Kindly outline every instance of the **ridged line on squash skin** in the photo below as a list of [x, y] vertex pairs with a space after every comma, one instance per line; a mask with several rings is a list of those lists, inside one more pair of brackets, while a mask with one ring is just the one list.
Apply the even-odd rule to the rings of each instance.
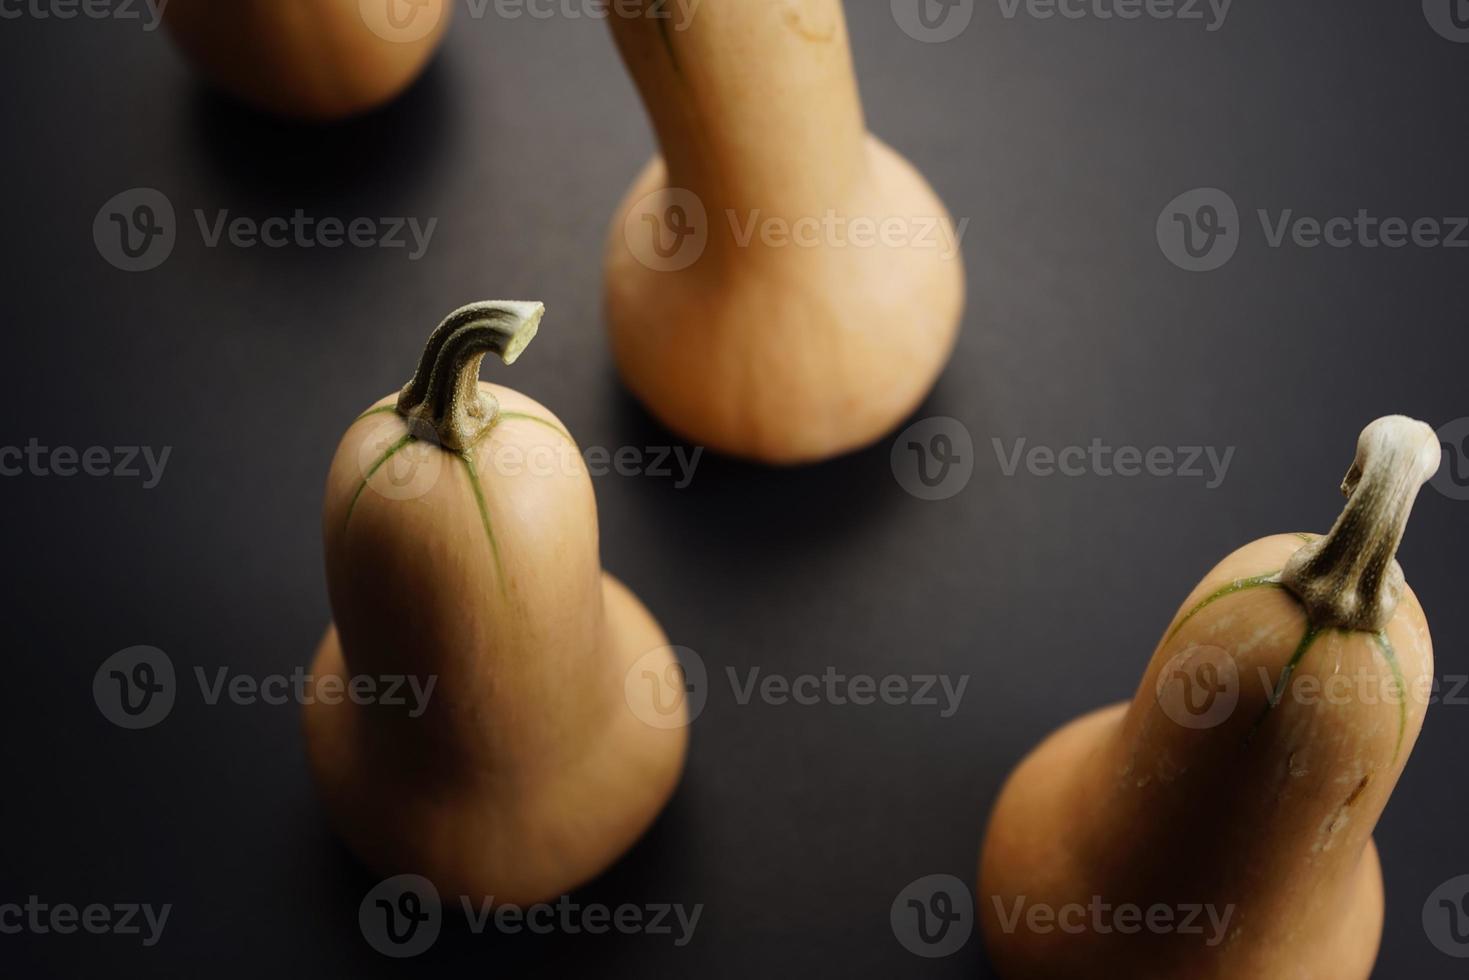
[[1405, 737], [1407, 717], [1407, 694], [1405, 682], [1395, 650], [1385, 631], [1376, 634], [1374, 638], [1384, 659], [1392, 672], [1398, 688], [1399, 696], [1399, 714], [1400, 726], [1393, 758], [1394, 765], [1399, 755]]
[[508, 594], [501, 563], [497, 540], [493, 532], [486, 502], [475, 462], [467, 451], [463, 454], [456, 454], [465, 466], [487, 538], [490, 545], [495, 566], [497, 579], [503, 598]]
[[1261, 575], [1235, 580], [1207, 596], [1192, 608], [1169, 633], [1164, 642], [1171, 641], [1177, 634], [1193, 617], [1218, 600], [1255, 588], [1265, 586], [1280, 586], [1279, 576], [1280, 570]]
[[353, 424], [369, 417], [379, 414], [396, 411], [396, 406], [392, 403], [388, 403], [370, 409], [362, 413], [353, 420]]
[[532, 414], [512, 411], [501, 411], [495, 424], [498, 425], [501, 421], [515, 419], [536, 422], [550, 429], [575, 446], [575, 442], [568, 433], [559, 426], [548, 420]]
[[[502, 596], [506, 595], [506, 585], [497, 540], [493, 532], [486, 501], [476, 465], [470, 453], [455, 454], [465, 465], [485, 533], [490, 545]], [[408, 433], [388, 448], [373, 464], [353, 495], [344, 520], [344, 526], [349, 522], [358, 500], [377, 471], [402, 449], [418, 440], [414, 434]], [[504, 421], [519, 420], [535, 422], [552, 430], [575, 445], [569, 434], [551, 421], [529, 413], [502, 411], [476, 442], [476, 446]], [[369, 410], [357, 419], [389, 411], [396, 411], [396, 406], [389, 404]]]
[[358, 501], [373, 476], [384, 465], [400, 450], [417, 441], [417, 437], [409, 432], [388, 448], [372, 465], [354, 493], [343, 522], [344, 527], [348, 524]]
[[1265, 707], [1255, 725], [1256, 730], [1262, 724], [1269, 712], [1277, 706], [1282, 698], [1291, 678], [1307, 652], [1317, 639], [1325, 630], [1308, 622], [1301, 640], [1292, 656], [1283, 669], [1281, 676]]
[[[1206, 597], [1193, 607], [1169, 633], [1164, 643], [1174, 638], [1187, 622], [1217, 600], [1259, 587], [1268, 586], [1281, 587], [1281, 570], [1235, 580]], [[1281, 678], [1247, 739], [1251, 738], [1279, 703], [1292, 676], [1315, 641], [1327, 629], [1313, 624], [1308, 619], [1305, 632], [1300, 643], [1283, 670]], [[1381, 631], [1372, 635], [1402, 694], [1399, 701], [1399, 730], [1393, 758], [1395, 764], [1405, 737], [1407, 719], [1405, 681], [1394, 649], [1385, 632]], [[1317, 540], [1317, 535], [1297, 531], [1294, 536], [1308, 543]], [[1347, 634], [1356, 631], [1340, 630]]]

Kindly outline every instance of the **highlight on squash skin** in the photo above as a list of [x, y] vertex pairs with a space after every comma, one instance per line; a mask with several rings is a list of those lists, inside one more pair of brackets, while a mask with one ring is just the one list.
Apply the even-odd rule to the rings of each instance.
[[[322, 523], [333, 623], [318, 649], [312, 672], [315, 677], [407, 675], [437, 678], [429, 708], [415, 718], [373, 707], [316, 700], [303, 709], [308, 758], [329, 818], [350, 849], [377, 873], [422, 873], [444, 894], [486, 896], [527, 905], [563, 894], [599, 873], [635, 842], [661, 809], [678, 782], [686, 750], [686, 725], [652, 728], [640, 719], [642, 691], [625, 689], [624, 678], [635, 662], [671, 669], [676, 662], [662, 630], [634, 595], [601, 570], [592, 486], [574, 442], [558, 418], [514, 390], [477, 380], [485, 354], [512, 363], [534, 335], [544, 310], [539, 303], [491, 301], [457, 309], [436, 329], [412, 378], [397, 395], [378, 402], [350, 423], [329, 475]], [[543, 472], [501, 466], [498, 453], [553, 453], [566, 464]], [[404, 463], [407, 480], [389, 470], [406, 453], [422, 454]]]
[[[1367, 426], [1343, 488], [1348, 503], [1327, 535], [1276, 535], [1248, 544], [1225, 559], [1191, 593], [1166, 631], [1130, 704], [1112, 706], [1073, 722], [1044, 741], [1011, 775], [991, 814], [979, 864], [981, 918], [992, 958], [1004, 978], [1092, 977], [1098, 963], [1119, 975], [1212, 980], [1245, 976], [1362, 980], [1370, 976], [1382, 930], [1383, 880], [1371, 835], [1423, 724], [1427, 704], [1411, 695], [1432, 679], [1432, 651], [1426, 621], [1394, 558], [1416, 495], [1440, 462], [1437, 437], [1425, 424], [1394, 415]], [[1229, 917], [1216, 939], [1145, 929], [1130, 935], [1087, 929], [1072, 935], [1007, 926], [1002, 912], [1020, 899], [1057, 908], [1097, 898], [1115, 905], [1207, 906]], [[1318, 697], [1332, 678], [1353, 680], [1345, 695]]]
[[[768, 3], [704, 3], [684, 26], [647, 16], [609, 17], [615, 40], [648, 110], [661, 151], [636, 178], [610, 224], [604, 267], [604, 304], [614, 358], [628, 388], [665, 427], [714, 450], [778, 465], [813, 462], [860, 449], [894, 430], [927, 397], [953, 350], [964, 303], [964, 270], [953, 219], [924, 178], [900, 155], [868, 133], [859, 98], [840, 0], [784, 0]], [[830, 240], [828, 217], [849, 228], [859, 222], [903, 222], [902, 241]], [[777, 243], [764, 234], [743, 234], [753, 220], [761, 227], [818, 228], [815, 243]], [[698, 242], [675, 262], [664, 262], [670, 233], [677, 249]]]
[[286, 117], [315, 122], [338, 120], [369, 111], [394, 99], [422, 73], [443, 40], [454, 4], [451, 0], [168, 0], [162, 9], [164, 23], [182, 53], [215, 85], [255, 109]]

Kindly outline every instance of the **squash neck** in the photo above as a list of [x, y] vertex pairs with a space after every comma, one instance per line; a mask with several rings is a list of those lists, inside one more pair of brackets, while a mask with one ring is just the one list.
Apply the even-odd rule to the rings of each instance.
[[412, 379], [401, 391], [395, 409], [407, 421], [413, 434], [455, 452], [466, 452], [495, 421], [500, 411], [496, 398], [479, 388], [479, 374], [484, 355], [492, 352], [507, 365], [513, 363], [535, 335], [545, 310], [541, 303], [510, 301], [488, 301], [470, 304], [450, 314], [432, 333]]
[[1441, 449], [1435, 431], [1426, 424], [1400, 416], [1390, 416], [1373, 421], [1360, 435], [1356, 458], [1341, 487], [1349, 499], [1329, 534], [1300, 548], [1285, 565], [1280, 582], [1302, 602], [1313, 626], [1379, 632], [1391, 621], [1404, 588], [1404, 577], [1395, 557], [1418, 492], [1439, 467]]
[[644, 0], [633, 14], [609, 14], [614, 37], [645, 102], [662, 149], [670, 187], [687, 189], [698, 195], [714, 221], [723, 210], [799, 216], [843, 205], [867, 172], [867, 136], [840, 0], [761, 0], [671, 0], [667, 5]]

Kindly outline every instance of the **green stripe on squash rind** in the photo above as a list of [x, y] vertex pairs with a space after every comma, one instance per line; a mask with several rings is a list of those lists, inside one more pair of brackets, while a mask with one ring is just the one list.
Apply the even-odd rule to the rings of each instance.
[[[1168, 634], [1164, 643], [1172, 640], [1193, 617], [1220, 599], [1261, 587], [1281, 587], [1280, 569], [1272, 572], [1233, 581], [1207, 596], [1193, 607]], [[1271, 696], [1252, 729], [1250, 737], [1259, 729], [1282, 698], [1290, 679], [1315, 641], [1325, 631], [1308, 621], [1304, 635], [1284, 669]], [[1407, 721], [1405, 683], [1395, 651], [1384, 631], [1372, 635], [1378, 649], [1392, 672], [1399, 689], [1399, 729], [1393, 759], [1395, 763], [1405, 737]], [[1297, 537], [1309, 542], [1316, 538], [1312, 535], [1297, 533]]]
[[[474, 459], [470, 452], [455, 454], [465, 466], [485, 534], [490, 546], [502, 597], [508, 594], [497, 541], [493, 529], [483, 488]], [[343, 522], [344, 528], [348, 524], [357, 503], [372, 477], [399, 451], [418, 440], [412, 433], [408, 433], [391, 445], [371, 466], [354, 493]], [[502, 411], [476, 442], [481, 441], [502, 422], [512, 420], [532, 421], [547, 427], [574, 444], [574, 440], [559, 426], [548, 420], [529, 413]], [[396, 410], [395, 405], [387, 404], [370, 409], [357, 417], [354, 423], [370, 416]]]

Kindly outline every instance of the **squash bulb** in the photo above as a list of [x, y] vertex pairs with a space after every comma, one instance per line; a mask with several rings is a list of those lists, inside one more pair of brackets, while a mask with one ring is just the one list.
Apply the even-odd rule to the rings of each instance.
[[253, 108], [282, 116], [312, 121], [338, 120], [381, 106], [406, 89], [421, 74], [444, 36], [453, 5], [452, 0], [168, 0], [163, 9], [164, 22], [181, 50], [212, 83]]
[[540, 404], [510, 389], [477, 381], [486, 352], [512, 362], [533, 336], [543, 311], [540, 304], [489, 301], [457, 310], [434, 332], [417, 373], [400, 394], [383, 400], [351, 424], [330, 467], [323, 513], [326, 571], [334, 622], [316, 652], [313, 675], [348, 686], [354, 677], [418, 676], [422, 688], [435, 677], [433, 693], [419, 716], [402, 706], [319, 699], [305, 708], [304, 723], [310, 766], [330, 819], [352, 852], [381, 875], [415, 873], [431, 879], [442, 895], [495, 896], [499, 902], [530, 904], [563, 894], [604, 870], [644, 832], [674, 790], [685, 758], [687, 713], [658, 704], [662, 725], [648, 725], [655, 689], [624, 682], [633, 666], [663, 674], [678, 668], [662, 630], [633, 594], [599, 568], [596, 506], [582, 458], [559, 420]]
[[1404, 417], [1387, 417], [1366, 427], [1344, 487], [1350, 498], [1331, 532], [1323, 537], [1285, 533], [1255, 541], [1222, 560], [1188, 596], [1155, 652], [1134, 700], [1084, 716], [1046, 739], [1011, 775], [992, 812], [979, 869], [980, 916], [993, 963], [1007, 980], [1131, 976], [1162, 980], [1222, 980], [1249, 977], [1301, 980], [1367, 980], [1375, 960], [1383, 924], [1383, 879], [1371, 835], [1422, 728], [1433, 664], [1427, 622], [1394, 557], [1417, 491], [1438, 467], [1440, 447], [1432, 428]]
[[811, 462], [857, 450], [882, 438], [922, 403], [952, 353], [964, 303], [963, 234], [925, 179], [902, 156], [866, 132], [840, 0], [784, 0], [778, 3], [705, 3], [684, 23], [647, 15], [609, 17], [617, 43], [652, 118], [662, 152], [641, 172], [613, 218], [605, 252], [604, 299], [613, 355], [626, 386], [662, 424], [696, 444], [775, 465]]

